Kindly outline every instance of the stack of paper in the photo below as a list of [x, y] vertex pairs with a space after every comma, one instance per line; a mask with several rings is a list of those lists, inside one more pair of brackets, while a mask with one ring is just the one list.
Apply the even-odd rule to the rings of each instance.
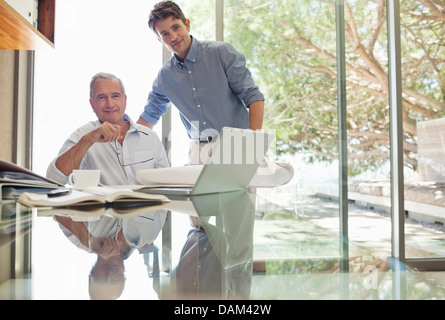
[[0, 200], [9, 200], [17, 198], [22, 193], [27, 191], [45, 193], [52, 189], [63, 187], [63, 185], [57, 182], [41, 176], [29, 170], [10, 162], [4, 160], [0, 160], [0, 188], [1, 196]]
[[189, 166], [158, 168], [140, 170], [136, 172], [136, 177], [137, 181], [143, 185], [152, 187], [175, 186], [194, 186], [204, 166], [202, 165], [189, 165]]

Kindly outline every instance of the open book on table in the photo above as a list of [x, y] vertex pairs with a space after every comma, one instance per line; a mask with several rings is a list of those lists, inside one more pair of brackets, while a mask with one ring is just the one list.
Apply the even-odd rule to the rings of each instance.
[[70, 193], [66, 195], [55, 197], [49, 197], [45, 194], [26, 192], [21, 194], [18, 198], [18, 202], [33, 207], [52, 207], [75, 206], [95, 205], [113, 207], [118, 207], [142, 205], [160, 205], [169, 201], [167, 197], [163, 195], [155, 195], [134, 191], [130, 189], [121, 189], [109, 187], [89, 187], [80, 191], [72, 189]]

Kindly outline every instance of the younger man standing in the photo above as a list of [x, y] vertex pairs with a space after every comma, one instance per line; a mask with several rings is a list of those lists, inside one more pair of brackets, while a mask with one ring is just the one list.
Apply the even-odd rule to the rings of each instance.
[[190, 35], [190, 20], [185, 18], [184, 14], [177, 4], [172, 1], [163, 1], [156, 4], [150, 15], [148, 24], [157, 36], [159, 41], [174, 54], [161, 68], [149, 94], [148, 101], [137, 122], [152, 128], [172, 103], [178, 108], [183, 123], [192, 142], [191, 151], [198, 144], [206, 144], [217, 136], [224, 126], [240, 128], [249, 128], [253, 130], [262, 129], [264, 109], [264, 96], [255, 84], [247, 67], [244, 56], [228, 43], [212, 41], [201, 41]]

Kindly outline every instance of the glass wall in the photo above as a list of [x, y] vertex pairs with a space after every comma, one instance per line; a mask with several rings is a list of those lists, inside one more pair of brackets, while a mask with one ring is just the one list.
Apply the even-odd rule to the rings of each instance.
[[[223, 41], [230, 43], [246, 57], [247, 64], [257, 85], [266, 97], [264, 129], [277, 134], [276, 144], [267, 160], [291, 163], [295, 172], [294, 179], [287, 185], [272, 189], [257, 189], [258, 212], [255, 232], [259, 232], [264, 241], [255, 244], [254, 259], [258, 264], [267, 259], [267, 272], [286, 273], [303, 269], [309, 272], [326, 268], [339, 258], [338, 164], [335, 75], [336, 62], [335, 19], [331, 6], [325, 2], [308, 1], [295, 6], [295, 1], [223, 1], [223, 14], [213, 11], [214, 0], [203, 1], [182, 1], [191, 21], [191, 34], [202, 40], [214, 40], [216, 28], [208, 25], [211, 20], [197, 17], [208, 17], [223, 16]], [[261, 212], [261, 207], [266, 204], [275, 206], [275, 213], [265, 216]], [[310, 38], [315, 35], [314, 42], [310, 43], [303, 38]], [[317, 48], [321, 51], [325, 50], [326, 54], [316, 55]], [[318, 259], [331, 262], [317, 264]], [[271, 258], [276, 260], [276, 264], [270, 263]], [[314, 25], [324, 29], [315, 30]]]
[[[443, 225], [445, 221], [445, 138], [445, 106], [444, 102], [445, 86], [445, 18], [444, 13], [445, 5], [443, 1], [401, 1], [400, 10], [401, 64], [403, 119], [404, 154], [405, 176], [405, 199], [404, 206], [406, 215], [405, 230], [406, 258], [412, 261], [430, 259], [434, 259], [427, 263], [433, 268], [441, 263], [438, 259], [445, 257], [445, 238]], [[431, 226], [436, 232], [427, 235], [422, 232], [421, 225]], [[424, 263], [416, 266], [423, 267]], [[422, 224], [412, 223], [418, 221]]]
[[[401, 57], [400, 66], [402, 107], [399, 114], [391, 114], [390, 91], [398, 89], [389, 85], [390, 75], [388, 24], [387, 5], [386, 1], [273, 1], [257, 0], [247, 1], [225, 0], [224, 5], [224, 41], [231, 43], [245, 55], [256, 82], [266, 96], [265, 128], [275, 130], [277, 134], [276, 161], [291, 162], [295, 170], [295, 177], [291, 184], [273, 190], [259, 191], [259, 195], [294, 213], [315, 227], [322, 227], [321, 233], [331, 229], [335, 244], [339, 239], [339, 184], [339, 125], [345, 124], [347, 132], [347, 190], [348, 194], [347, 227], [350, 255], [366, 252], [373, 257], [385, 259], [393, 254], [391, 240], [400, 233], [394, 234], [390, 219], [393, 213], [391, 176], [394, 166], [402, 169], [402, 196], [405, 200], [401, 209], [404, 225], [401, 235], [407, 239], [396, 239], [397, 243], [406, 244], [406, 258], [443, 257], [443, 249], [445, 206], [443, 200], [443, 156], [444, 150], [440, 120], [443, 116], [443, 19], [441, 12], [443, 5], [437, 2], [402, 1], [400, 11], [397, 6], [397, 25], [400, 29]], [[339, 3], [344, 15], [344, 46], [346, 118], [343, 124], [338, 118], [337, 63], [336, 7]], [[192, 33], [199, 33], [202, 40], [213, 39], [215, 30], [207, 23], [212, 20], [193, 17], [214, 17], [213, 1], [182, 1], [192, 21]], [[391, 166], [391, 152], [396, 146], [391, 144], [391, 119], [402, 117], [403, 131], [400, 140], [403, 145], [403, 156], [399, 163]], [[327, 245], [325, 250], [313, 250], [306, 244], [307, 251], [320, 256], [338, 255], [338, 245]], [[372, 225], [380, 230], [379, 234], [366, 232]]]
[[345, 75], [346, 115], [345, 124], [347, 128], [347, 158], [348, 198], [351, 203], [349, 210], [349, 231], [351, 241], [367, 230], [366, 226], [357, 227], [351, 222], [357, 219], [362, 222], [356, 211], [357, 208], [366, 208], [369, 216], [366, 223], [369, 228], [374, 223], [380, 223], [379, 234], [374, 234], [368, 238], [367, 245], [375, 248], [375, 254], [382, 259], [391, 256], [391, 196], [389, 187], [391, 174], [390, 157], [390, 117], [388, 81], [388, 53], [387, 46], [388, 38], [386, 24], [386, 1], [344, 1], [339, 10], [343, 10], [344, 17]]
[[[299, 261], [322, 258], [339, 259], [341, 243], [348, 243], [348, 257], [368, 255], [370, 259], [385, 259], [393, 254], [391, 244], [394, 234], [391, 223], [393, 187], [391, 180], [394, 166], [402, 168], [403, 221], [402, 240], [407, 259], [440, 258], [444, 256], [445, 187], [444, 102], [444, 5], [439, 1], [403, 0], [396, 24], [400, 29], [400, 62], [402, 107], [399, 116], [403, 123], [403, 132], [399, 137], [403, 147], [402, 161], [391, 166], [391, 129], [393, 125], [389, 96], [394, 87], [389, 85], [390, 71], [388, 27], [387, 3], [383, 1], [240, 0], [188, 0], [178, 2], [191, 22], [191, 34], [201, 40], [216, 40], [216, 28], [223, 28], [222, 38], [244, 54], [255, 81], [267, 98], [264, 129], [275, 131], [278, 140], [268, 160], [291, 163], [295, 171], [294, 180], [282, 187], [258, 191], [259, 207], [267, 201], [277, 206], [276, 215], [263, 216], [258, 212], [257, 223], [286, 230], [287, 238], [277, 238], [270, 227], [264, 237], [275, 240], [267, 246], [258, 243], [255, 251], [258, 259], [265, 255], [289, 258], [287, 269]], [[98, 71], [112, 72], [121, 77], [127, 88], [129, 114], [135, 121], [142, 110], [155, 75], [161, 64], [162, 47], [147, 25], [147, 16], [156, 1], [134, 1], [131, 6], [122, 6], [120, 1], [69, 2], [62, 1], [57, 5], [56, 50], [36, 52], [36, 70], [34, 130], [34, 170], [45, 175], [46, 168], [70, 133], [85, 122], [95, 119], [88, 102], [89, 79]], [[171, 158], [173, 166], [187, 163], [188, 139], [174, 107], [168, 137], [172, 143]], [[337, 18], [339, 7], [344, 13], [344, 46], [345, 92], [338, 92], [338, 47]], [[339, 146], [339, 125], [344, 125], [347, 132], [347, 181], [339, 178], [341, 152]], [[339, 119], [338, 96], [345, 93], [346, 119]], [[340, 207], [339, 188], [347, 182], [347, 208]], [[341, 213], [347, 214], [346, 239], [341, 235]], [[379, 234], [368, 232], [371, 226], [379, 230]], [[216, 16], [223, 17], [219, 26]]]
[[[290, 273], [294, 270], [303, 270], [308, 273], [318, 272], [326, 268], [337, 268], [330, 264], [338, 260], [340, 252], [338, 189], [338, 154], [336, 72], [335, 12], [330, 4], [324, 1], [297, 1], [259, 1], [224, 1], [224, 40], [232, 44], [245, 55], [255, 80], [266, 96], [264, 129], [277, 132], [275, 154], [270, 156], [270, 161], [289, 162], [295, 170], [294, 181], [280, 188], [258, 190], [259, 202], [263, 198], [294, 214], [286, 216], [285, 212], [277, 212], [282, 228], [286, 225], [293, 231], [293, 235], [285, 239], [276, 237], [274, 244], [258, 243], [257, 251], [267, 255], [286, 252], [287, 262], [277, 261], [276, 265], [269, 265], [267, 271], [275, 274]], [[277, 217], [267, 216], [262, 218], [261, 224], [269, 228], [277, 223]], [[275, 238], [271, 230], [266, 236]]]

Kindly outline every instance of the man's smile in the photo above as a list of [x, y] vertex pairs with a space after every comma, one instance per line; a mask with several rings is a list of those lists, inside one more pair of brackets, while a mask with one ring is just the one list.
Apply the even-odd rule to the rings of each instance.
[[105, 109], [101, 111], [105, 113], [110, 113], [119, 112], [119, 109]]
[[179, 40], [173, 43], [171, 46], [173, 48], [177, 46], [183, 42], [183, 39]]

